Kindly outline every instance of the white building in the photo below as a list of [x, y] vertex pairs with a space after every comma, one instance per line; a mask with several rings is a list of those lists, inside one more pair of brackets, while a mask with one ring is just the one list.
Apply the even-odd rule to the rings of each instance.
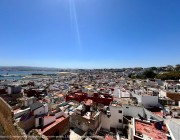
[[21, 86], [17, 85], [11, 85], [13, 86], [9, 86], [8, 89], [8, 94], [15, 94], [20, 93], [22, 89]]
[[23, 98], [19, 98], [19, 102], [21, 103], [21, 106], [26, 107], [28, 107], [36, 101], [36, 98], [34, 97], [21, 97]]
[[123, 88], [119, 88], [118, 86], [116, 87], [115, 87], [113, 92], [114, 100], [116, 101], [120, 101], [121, 98], [129, 98], [130, 97], [130, 93], [126, 90]]
[[39, 102], [37, 102], [32, 104], [31, 103], [30, 108], [33, 113], [33, 115], [41, 115], [49, 113], [48, 112], [48, 105], [47, 104], [43, 104]]
[[39, 116], [35, 118], [35, 126], [36, 128], [40, 126], [43, 127], [48, 125], [56, 121], [56, 119], [60, 118], [62, 116], [65, 118], [69, 117], [63, 112], [61, 111], [56, 110], [58, 111], [54, 112], [53, 116], [51, 113], [51, 116], [47, 115], [49, 116], [44, 115], [46, 116]]
[[111, 106], [109, 107], [111, 115], [109, 118], [108, 115], [106, 113], [102, 112], [101, 115], [101, 122], [102, 128], [109, 130], [111, 129], [109, 128], [117, 128], [122, 129], [123, 125], [123, 110], [121, 105], [121, 107], [119, 106]]
[[102, 128], [109, 130], [111, 129], [109, 128], [115, 128], [122, 129], [123, 127], [123, 116], [128, 116], [137, 117], [138, 115], [139, 114], [143, 116], [144, 116], [144, 112], [142, 107], [136, 107], [134, 102], [129, 98], [120, 98], [122, 99], [118, 102], [112, 102], [108, 108], [107, 106], [101, 114], [101, 118]]
[[140, 92], [134, 92], [136, 93], [132, 93], [132, 96], [137, 98], [138, 102], [138, 104], [142, 105], [146, 108], [153, 106], [159, 107], [159, 96], [158, 95], [154, 95]]

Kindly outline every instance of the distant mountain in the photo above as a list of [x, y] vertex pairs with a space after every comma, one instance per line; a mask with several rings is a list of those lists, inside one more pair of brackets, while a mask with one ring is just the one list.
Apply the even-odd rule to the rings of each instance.
[[0, 70], [16, 71], [60, 71], [63, 69], [56, 68], [52, 68], [42, 67], [38, 67], [24, 66], [0, 66]]
[[180, 71], [180, 64], [175, 65], [177, 66], [167, 65], [169, 66], [157, 67], [151, 67], [145, 68], [141, 67], [127, 68], [115, 68], [111, 69], [111, 68], [93, 69], [83, 69], [79, 68], [75, 69], [67, 68], [56, 68], [40, 67], [24, 66], [0, 66], [0, 71], [4, 70], [13, 71], [60, 71], [64, 72], [63, 71], [71, 72], [82, 71], [80, 72], [85, 71], [95, 70], [98, 71], [96, 70], [103, 71], [101, 70], [108, 71], [116, 72], [131, 71], [135, 71], [139, 72], [137, 71], [153, 70], [158, 72], [165, 71]]

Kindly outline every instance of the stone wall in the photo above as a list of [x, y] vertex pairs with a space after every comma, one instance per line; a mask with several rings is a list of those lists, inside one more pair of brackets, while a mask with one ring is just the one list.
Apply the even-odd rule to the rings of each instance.
[[11, 140], [17, 140], [15, 139], [21, 140], [25, 140], [27, 138], [25, 133], [24, 130], [21, 129], [17, 124], [14, 118], [14, 114], [12, 110], [11, 106], [9, 106], [1, 97], [0, 100], [0, 127], [1, 127], [0, 131], [1, 137], [3, 136], [8, 139]]
[[26, 120], [20, 121], [18, 123], [19, 126], [26, 131], [30, 130], [30, 129], [34, 128], [35, 124], [35, 118], [33, 115], [32, 117]]
[[37, 129], [35, 129], [31, 130], [28, 134], [28, 136], [27, 140], [48, 140], [48, 137], [44, 136], [46, 135], [41, 135]]

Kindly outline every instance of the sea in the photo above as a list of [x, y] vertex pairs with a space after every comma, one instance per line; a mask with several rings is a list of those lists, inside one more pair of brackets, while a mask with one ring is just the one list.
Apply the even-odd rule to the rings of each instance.
[[0, 80], [19, 80], [23, 78], [25, 76], [35, 74], [55, 74], [59, 71], [7, 71], [5, 70], [1, 71], [0, 69]]

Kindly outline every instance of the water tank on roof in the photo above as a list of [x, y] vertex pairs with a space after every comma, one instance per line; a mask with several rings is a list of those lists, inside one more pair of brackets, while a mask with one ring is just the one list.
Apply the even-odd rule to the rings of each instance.
[[157, 129], [162, 130], [162, 123], [161, 122], [157, 122], [156, 125]]

